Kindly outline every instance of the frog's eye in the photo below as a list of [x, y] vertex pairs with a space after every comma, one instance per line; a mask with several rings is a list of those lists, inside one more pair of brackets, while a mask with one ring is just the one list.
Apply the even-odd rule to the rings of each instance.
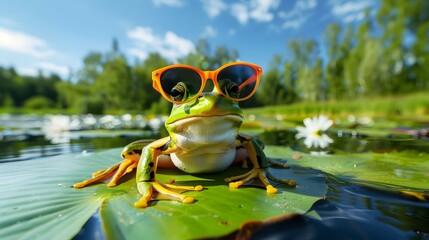
[[237, 84], [235, 82], [229, 81], [226, 85], [226, 91], [229, 96], [235, 98], [237, 98], [239, 93], [239, 88]]
[[228, 95], [228, 96], [233, 98], [237, 98], [239, 94], [239, 86], [234, 82], [229, 79], [224, 79], [220, 81], [219, 82], [220, 86], [221, 84], [221, 89], [223, 93], [223, 94]]
[[185, 99], [186, 97], [186, 88], [182, 82], [180, 82], [172, 88], [170, 92], [170, 97], [171, 95], [172, 100], [177, 101], [181, 101]]

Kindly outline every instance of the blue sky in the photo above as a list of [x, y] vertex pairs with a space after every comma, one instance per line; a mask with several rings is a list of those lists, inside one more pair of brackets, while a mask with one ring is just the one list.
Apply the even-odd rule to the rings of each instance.
[[151, 52], [159, 52], [165, 57], [173, 61], [195, 50], [195, 44], [199, 38], [204, 37], [209, 41], [212, 50], [221, 45], [238, 50], [241, 60], [255, 63], [267, 68], [276, 53], [288, 58], [287, 42], [292, 39], [301, 39], [310, 38], [318, 40], [323, 52], [323, 31], [329, 22], [337, 22], [341, 24], [358, 23], [363, 19], [364, 14], [363, 10], [368, 7], [376, 7], [379, 1], [371, 0], [252, 0], [245, 1], [233, 0], [126, 0], [122, 1], [104, 0], [80, 0], [66, 1], [44, 0], [15, 0], [3, 2], [0, 9], [0, 66], [6, 67], [13, 66], [22, 74], [36, 75], [40, 69], [45, 73], [54, 72], [64, 77], [68, 76], [70, 71], [77, 71], [82, 67], [83, 57], [92, 51], [105, 52], [111, 49], [113, 37], [118, 40], [121, 52], [125, 53], [131, 64], [136, 58], [143, 59]]

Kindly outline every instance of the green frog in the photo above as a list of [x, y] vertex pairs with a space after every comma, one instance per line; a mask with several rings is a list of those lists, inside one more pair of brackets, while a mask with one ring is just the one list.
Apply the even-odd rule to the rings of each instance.
[[[142, 196], [134, 205], [140, 208], [147, 207], [155, 194], [161, 193], [184, 203], [192, 203], [195, 199], [180, 192], [189, 190], [198, 191], [203, 190], [203, 186], [175, 186], [172, 181], [165, 183], [159, 182], [156, 178], [157, 168], [172, 165], [185, 172], [193, 174], [210, 173], [223, 171], [232, 165], [238, 158], [244, 159], [244, 167], [248, 158], [254, 167], [243, 175], [226, 178], [230, 188], [236, 188], [254, 179], [259, 179], [265, 187], [268, 194], [275, 194], [278, 190], [269, 182], [268, 177], [277, 181], [268, 171], [268, 161], [259, 142], [254, 137], [238, 132], [243, 121], [243, 113], [237, 102], [244, 98], [248, 98], [257, 87], [257, 82], [262, 72], [260, 67], [247, 63], [232, 63], [214, 71], [202, 71], [186, 65], [175, 65], [154, 71], [154, 88], [160, 92], [165, 98], [174, 104], [170, 115], [164, 124], [170, 136], [148, 143], [144, 141], [136, 141], [125, 147], [121, 154], [124, 160], [105, 170], [101, 170], [93, 174], [93, 178], [75, 184], [74, 187], [81, 188], [96, 182], [111, 178], [108, 186], [112, 187], [116, 185], [120, 178], [136, 168], [136, 182], [138, 190]], [[211, 91], [206, 91], [204, 84], [207, 79], [211, 79], [215, 85]], [[291, 186], [296, 186], [295, 180], [280, 180]], [[201, 86], [194, 82], [202, 81]]]

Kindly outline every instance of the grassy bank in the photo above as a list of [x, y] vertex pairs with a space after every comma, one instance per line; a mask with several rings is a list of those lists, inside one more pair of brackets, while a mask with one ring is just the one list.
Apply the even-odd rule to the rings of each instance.
[[[296, 103], [289, 105], [267, 106], [266, 107], [245, 109], [245, 114], [278, 114], [299, 118], [306, 117], [311, 115], [322, 114], [339, 117], [346, 116], [351, 114], [359, 116], [380, 117], [394, 117], [418, 119], [422, 119], [429, 120], [429, 92], [420, 92], [407, 95], [354, 99], [338, 101], [316, 102], [308, 102]], [[70, 110], [62, 109], [40, 109], [18, 108], [0, 108], [0, 113], [23, 114], [78, 114]], [[121, 110], [110, 114], [116, 114], [127, 113]], [[140, 113], [143, 114], [150, 114], [150, 111]], [[136, 112], [130, 112], [132, 115]]]
[[346, 116], [351, 114], [360, 116], [381, 117], [391, 117], [429, 119], [429, 92], [420, 92], [406, 95], [368, 98], [362, 99], [354, 99], [338, 101], [333, 101], [309, 103], [309, 102], [296, 103], [289, 105], [269, 106], [260, 108], [246, 109], [246, 114], [280, 114], [295, 117], [303, 117], [318, 114], [323, 114], [331, 116]]

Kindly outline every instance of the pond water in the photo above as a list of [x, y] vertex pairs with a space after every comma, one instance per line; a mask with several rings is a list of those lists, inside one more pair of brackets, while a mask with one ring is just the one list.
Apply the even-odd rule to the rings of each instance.
[[[294, 239], [429, 239], [429, 202], [406, 198], [396, 193], [354, 184], [328, 174], [324, 174], [328, 185], [328, 192], [326, 198], [315, 203], [312, 209], [321, 217], [322, 221], [311, 218], [307, 218], [294, 222], [286, 221], [278, 223], [284, 231], [272, 233], [268, 231], [260, 233], [263, 238], [275, 237]], [[73, 117], [55, 116], [24, 116], [2, 115], [0, 119], [0, 167], [2, 162], [19, 161], [36, 161], [40, 158], [71, 153], [78, 154], [84, 154], [105, 149], [121, 147], [135, 140], [145, 138], [158, 138], [166, 135], [160, 127], [164, 118], [155, 116], [149, 118], [124, 116], [117, 117], [77, 116]], [[333, 142], [324, 150], [323, 155], [338, 152], [385, 152], [411, 150], [429, 154], [429, 138], [412, 128], [394, 128], [399, 134], [381, 134], [373, 136], [350, 129], [346, 131], [335, 129], [327, 132]], [[257, 136], [267, 145], [288, 146], [295, 150], [309, 152], [302, 139], [296, 139], [296, 130], [274, 130], [262, 132]], [[86, 226], [94, 231], [91, 233], [81, 233], [75, 238], [82, 239], [95, 236], [100, 229], [93, 226], [95, 221], [92, 217]], [[418, 129], [427, 129], [429, 125], [422, 124]]]

